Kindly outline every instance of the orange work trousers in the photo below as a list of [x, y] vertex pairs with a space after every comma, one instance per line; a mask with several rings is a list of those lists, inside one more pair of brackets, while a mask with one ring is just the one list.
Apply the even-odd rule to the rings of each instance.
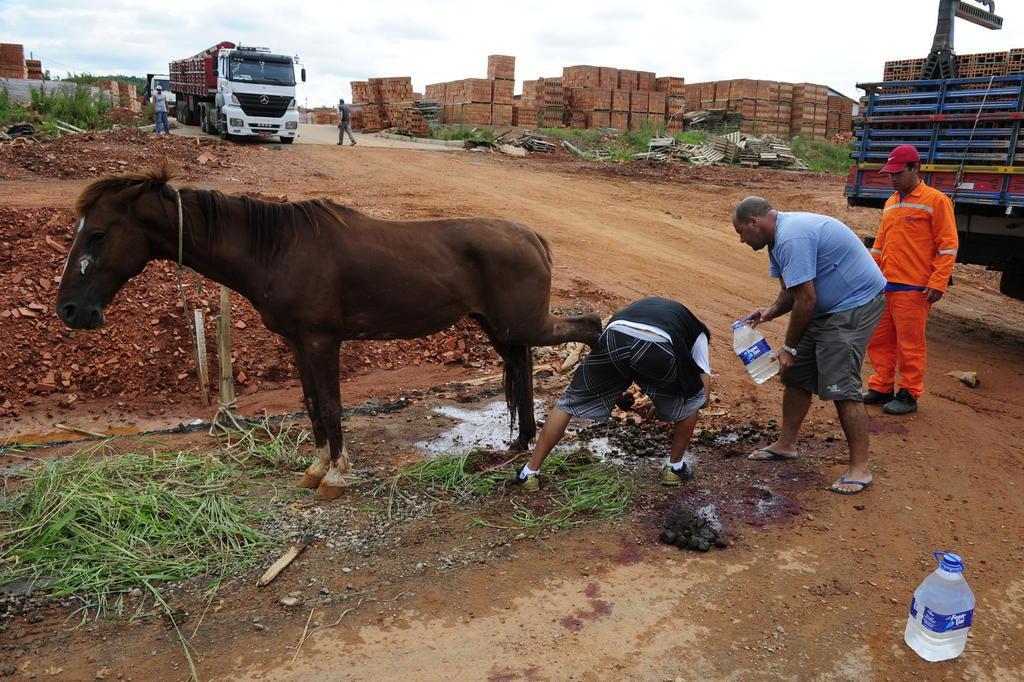
[[923, 292], [915, 291], [886, 292], [886, 308], [867, 347], [867, 353], [875, 371], [868, 381], [868, 388], [884, 393], [905, 388], [916, 400], [924, 391], [924, 380], [926, 364], [926, 325], [931, 306]]

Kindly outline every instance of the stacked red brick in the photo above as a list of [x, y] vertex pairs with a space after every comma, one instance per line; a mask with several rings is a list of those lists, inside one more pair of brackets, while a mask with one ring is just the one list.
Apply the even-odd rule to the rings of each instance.
[[12, 79], [24, 79], [28, 77], [28, 73], [24, 56], [24, 47], [20, 44], [12, 44], [2, 43], [0, 46], [0, 77]]
[[[677, 112], [682, 103], [681, 95], [683, 79], [675, 77], [657, 78], [653, 72], [585, 65], [563, 67], [562, 86], [567, 108], [563, 119], [565, 124], [574, 128], [612, 127], [622, 129], [635, 129], [648, 122], [660, 125], [666, 120], [666, 116]], [[554, 117], [545, 113], [545, 125], [553, 124]]]
[[670, 131], [680, 131], [684, 128], [682, 114], [686, 111], [685, 88], [685, 82], [683, 78], [669, 76], [656, 78], [655, 85], [655, 91], [664, 93], [666, 99], [665, 108], [667, 124]]
[[515, 57], [506, 55], [488, 55], [487, 78], [493, 82], [492, 124], [496, 126], [508, 126], [513, 124], [513, 99], [515, 80]]
[[339, 121], [338, 109], [331, 107], [317, 107], [312, 110], [312, 123], [323, 125], [337, 125]]
[[791, 130], [791, 135], [795, 136], [800, 135], [822, 139], [826, 138], [828, 102], [828, 87], [807, 83], [801, 83], [793, 85], [793, 96]]
[[514, 115], [513, 104], [515, 57], [503, 55], [490, 55], [488, 59], [487, 78], [471, 78], [427, 85], [424, 93], [426, 99], [439, 101], [443, 106], [445, 122], [451, 124], [482, 125], [512, 125]]
[[[977, 53], [957, 56], [957, 75], [961, 78], [982, 78], [986, 77], [1024, 74], [1024, 48], [1016, 48], [1005, 52]], [[921, 70], [926, 60], [922, 59], [892, 60], [885, 63], [882, 80], [889, 81], [917, 80], [921, 78]]]
[[122, 82], [118, 82], [118, 89], [119, 94], [118, 101], [118, 106], [138, 115], [142, 112], [142, 104], [137, 94], [137, 90], [135, 85]]
[[768, 134], [786, 136], [790, 133], [793, 101], [793, 84], [774, 81], [747, 79], [728, 80], [685, 85], [685, 105], [688, 110], [726, 109], [742, 113], [740, 128], [742, 132], [757, 135]]
[[[387, 77], [385, 78], [371, 78], [366, 81], [355, 81], [351, 82], [352, 94], [352, 109], [360, 112], [360, 129], [365, 132], [375, 132], [385, 128], [403, 125], [409, 115], [405, 112], [414, 107], [414, 101], [411, 77]], [[353, 127], [357, 123], [353, 119]]]
[[28, 79], [33, 80], [44, 80], [44, 75], [41, 60], [29, 59], [25, 61], [27, 76]]
[[829, 94], [827, 100], [827, 118], [825, 135], [828, 140], [851, 135], [852, 130], [853, 108], [854, 101], [841, 95]]
[[119, 106], [121, 97], [120, 96], [120, 83], [115, 80], [104, 80], [94, 82], [93, 86], [109, 93], [111, 106]]

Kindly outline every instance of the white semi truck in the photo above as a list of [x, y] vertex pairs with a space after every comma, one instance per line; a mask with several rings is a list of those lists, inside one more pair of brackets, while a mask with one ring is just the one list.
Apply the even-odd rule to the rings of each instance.
[[[226, 40], [196, 54], [170, 63], [170, 88], [176, 99], [177, 119], [182, 124], [200, 126], [205, 133], [220, 135], [224, 139], [258, 136], [262, 137], [277, 136], [282, 143], [291, 144], [298, 135], [298, 115], [296, 97], [295, 59], [291, 56], [271, 53], [268, 48], [238, 45]], [[301, 68], [301, 80], [305, 82], [305, 69]]]

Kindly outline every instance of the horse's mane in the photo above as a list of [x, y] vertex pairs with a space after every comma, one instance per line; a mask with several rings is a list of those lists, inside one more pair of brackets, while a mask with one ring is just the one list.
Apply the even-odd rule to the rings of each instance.
[[[295, 202], [271, 202], [244, 196], [230, 196], [215, 190], [181, 188], [187, 228], [197, 240], [204, 236], [209, 248], [214, 250], [222, 238], [220, 227], [223, 215], [236, 202], [241, 202], [246, 224], [249, 230], [251, 252], [260, 261], [269, 262], [283, 249], [287, 237], [299, 238], [301, 218], [319, 236], [324, 220], [329, 225], [347, 225], [345, 214], [357, 214], [354, 210], [322, 198]], [[102, 178], [88, 185], [77, 198], [74, 205], [75, 217], [81, 217], [107, 193], [134, 190], [134, 199], [149, 191], [155, 190], [165, 199], [174, 200], [174, 190], [167, 183], [176, 176], [173, 171], [166, 162], [135, 174], [126, 174]], [[196, 200], [194, 210], [187, 200], [188, 195], [194, 195]]]

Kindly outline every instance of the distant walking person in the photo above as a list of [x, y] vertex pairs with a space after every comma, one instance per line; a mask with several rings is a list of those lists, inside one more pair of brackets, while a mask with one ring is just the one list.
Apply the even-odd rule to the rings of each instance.
[[159, 134], [162, 127], [165, 134], [169, 134], [168, 112], [166, 95], [162, 92], [162, 87], [157, 86], [153, 99], [155, 112], [155, 133]]
[[351, 126], [350, 107], [346, 104], [344, 99], [340, 99], [338, 104], [339, 120], [339, 139], [336, 145], [343, 145], [344, 141], [344, 136], [346, 131], [350, 139], [350, 144], [354, 146], [356, 143]]
[[903, 415], [917, 411], [917, 400], [924, 391], [924, 378], [926, 363], [926, 325], [931, 306], [942, 298], [954, 265], [958, 248], [958, 237], [951, 200], [943, 193], [928, 186], [919, 179], [920, 157], [913, 145], [900, 145], [893, 150], [881, 172], [889, 175], [895, 192], [884, 205], [881, 224], [870, 252], [887, 280], [885, 289], [886, 309], [866, 351], [875, 371], [869, 380], [864, 402], [870, 404], [884, 403], [883, 411], [890, 414]]

